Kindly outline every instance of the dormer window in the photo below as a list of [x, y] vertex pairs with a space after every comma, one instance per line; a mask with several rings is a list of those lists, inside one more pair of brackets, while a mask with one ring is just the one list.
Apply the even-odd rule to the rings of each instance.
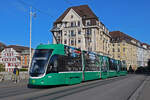
[[89, 26], [90, 26], [91, 23], [90, 20], [86, 20], [86, 25]]
[[86, 18], [86, 15], [84, 15], [83, 18]]

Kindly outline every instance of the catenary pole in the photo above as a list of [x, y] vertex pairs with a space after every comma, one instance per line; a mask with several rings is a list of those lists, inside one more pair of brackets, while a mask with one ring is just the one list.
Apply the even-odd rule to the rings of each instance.
[[32, 54], [31, 47], [31, 39], [32, 33], [31, 35], [32, 31], [32, 7], [30, 7], [30, 50], [29, 48], [30, 53], [29, 64], [28, 71], [29, 71], [31, 64], [31, 52]]

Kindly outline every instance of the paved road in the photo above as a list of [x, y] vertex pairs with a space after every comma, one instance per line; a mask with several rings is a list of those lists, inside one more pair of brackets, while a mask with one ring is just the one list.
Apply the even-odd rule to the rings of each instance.
[[149, 75], [145, 81], [145, 83], [143, 87], [140, 92], [137, 100], [150, 100], [150, 77]]
[[42, 88], [28, 88], [27, 85], [27, 81], [23, 81], [18, 84], [13, 84], [10, 82], [4, 83], [0, 83], [0, 100], [129, 100], [130, 97], [135, 91], [142, 83], [146, 77], [147, 76], [141, 75], [128, 75], [126, 76], [117, 77], [113, 78], [104, 80], [98, 80], [86, 82], [80, 84], [69, 86], [50, 87]]

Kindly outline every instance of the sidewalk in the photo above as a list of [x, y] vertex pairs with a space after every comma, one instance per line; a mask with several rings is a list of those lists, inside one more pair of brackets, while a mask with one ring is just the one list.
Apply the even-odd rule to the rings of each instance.
[[0, 88], [9, 87], [17, 86], [20, 85], [24, 85], [28, 84], [28, 80], [20, 80], [19, 82], [15, 83], [13, 82], [15, 81], [9, 80], [5, 81], [0, 82]]
[[144, 86], [140, 92], [140, 93], [137, 100], [150, 100], [150, 76], [148, 76], [148, 80], [147, 78], [146, 82]]

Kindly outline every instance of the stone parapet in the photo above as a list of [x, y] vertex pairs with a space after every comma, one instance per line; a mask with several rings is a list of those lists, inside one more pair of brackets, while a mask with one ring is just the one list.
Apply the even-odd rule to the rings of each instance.
[[[14, 74], [10, 72], [0, 72], [0, 83], [1, 81], [14, 80]], [[28, 79], [29, 77], [29, 76], [28, 72], [20, 72], [19, 76], [19, 80]]]

